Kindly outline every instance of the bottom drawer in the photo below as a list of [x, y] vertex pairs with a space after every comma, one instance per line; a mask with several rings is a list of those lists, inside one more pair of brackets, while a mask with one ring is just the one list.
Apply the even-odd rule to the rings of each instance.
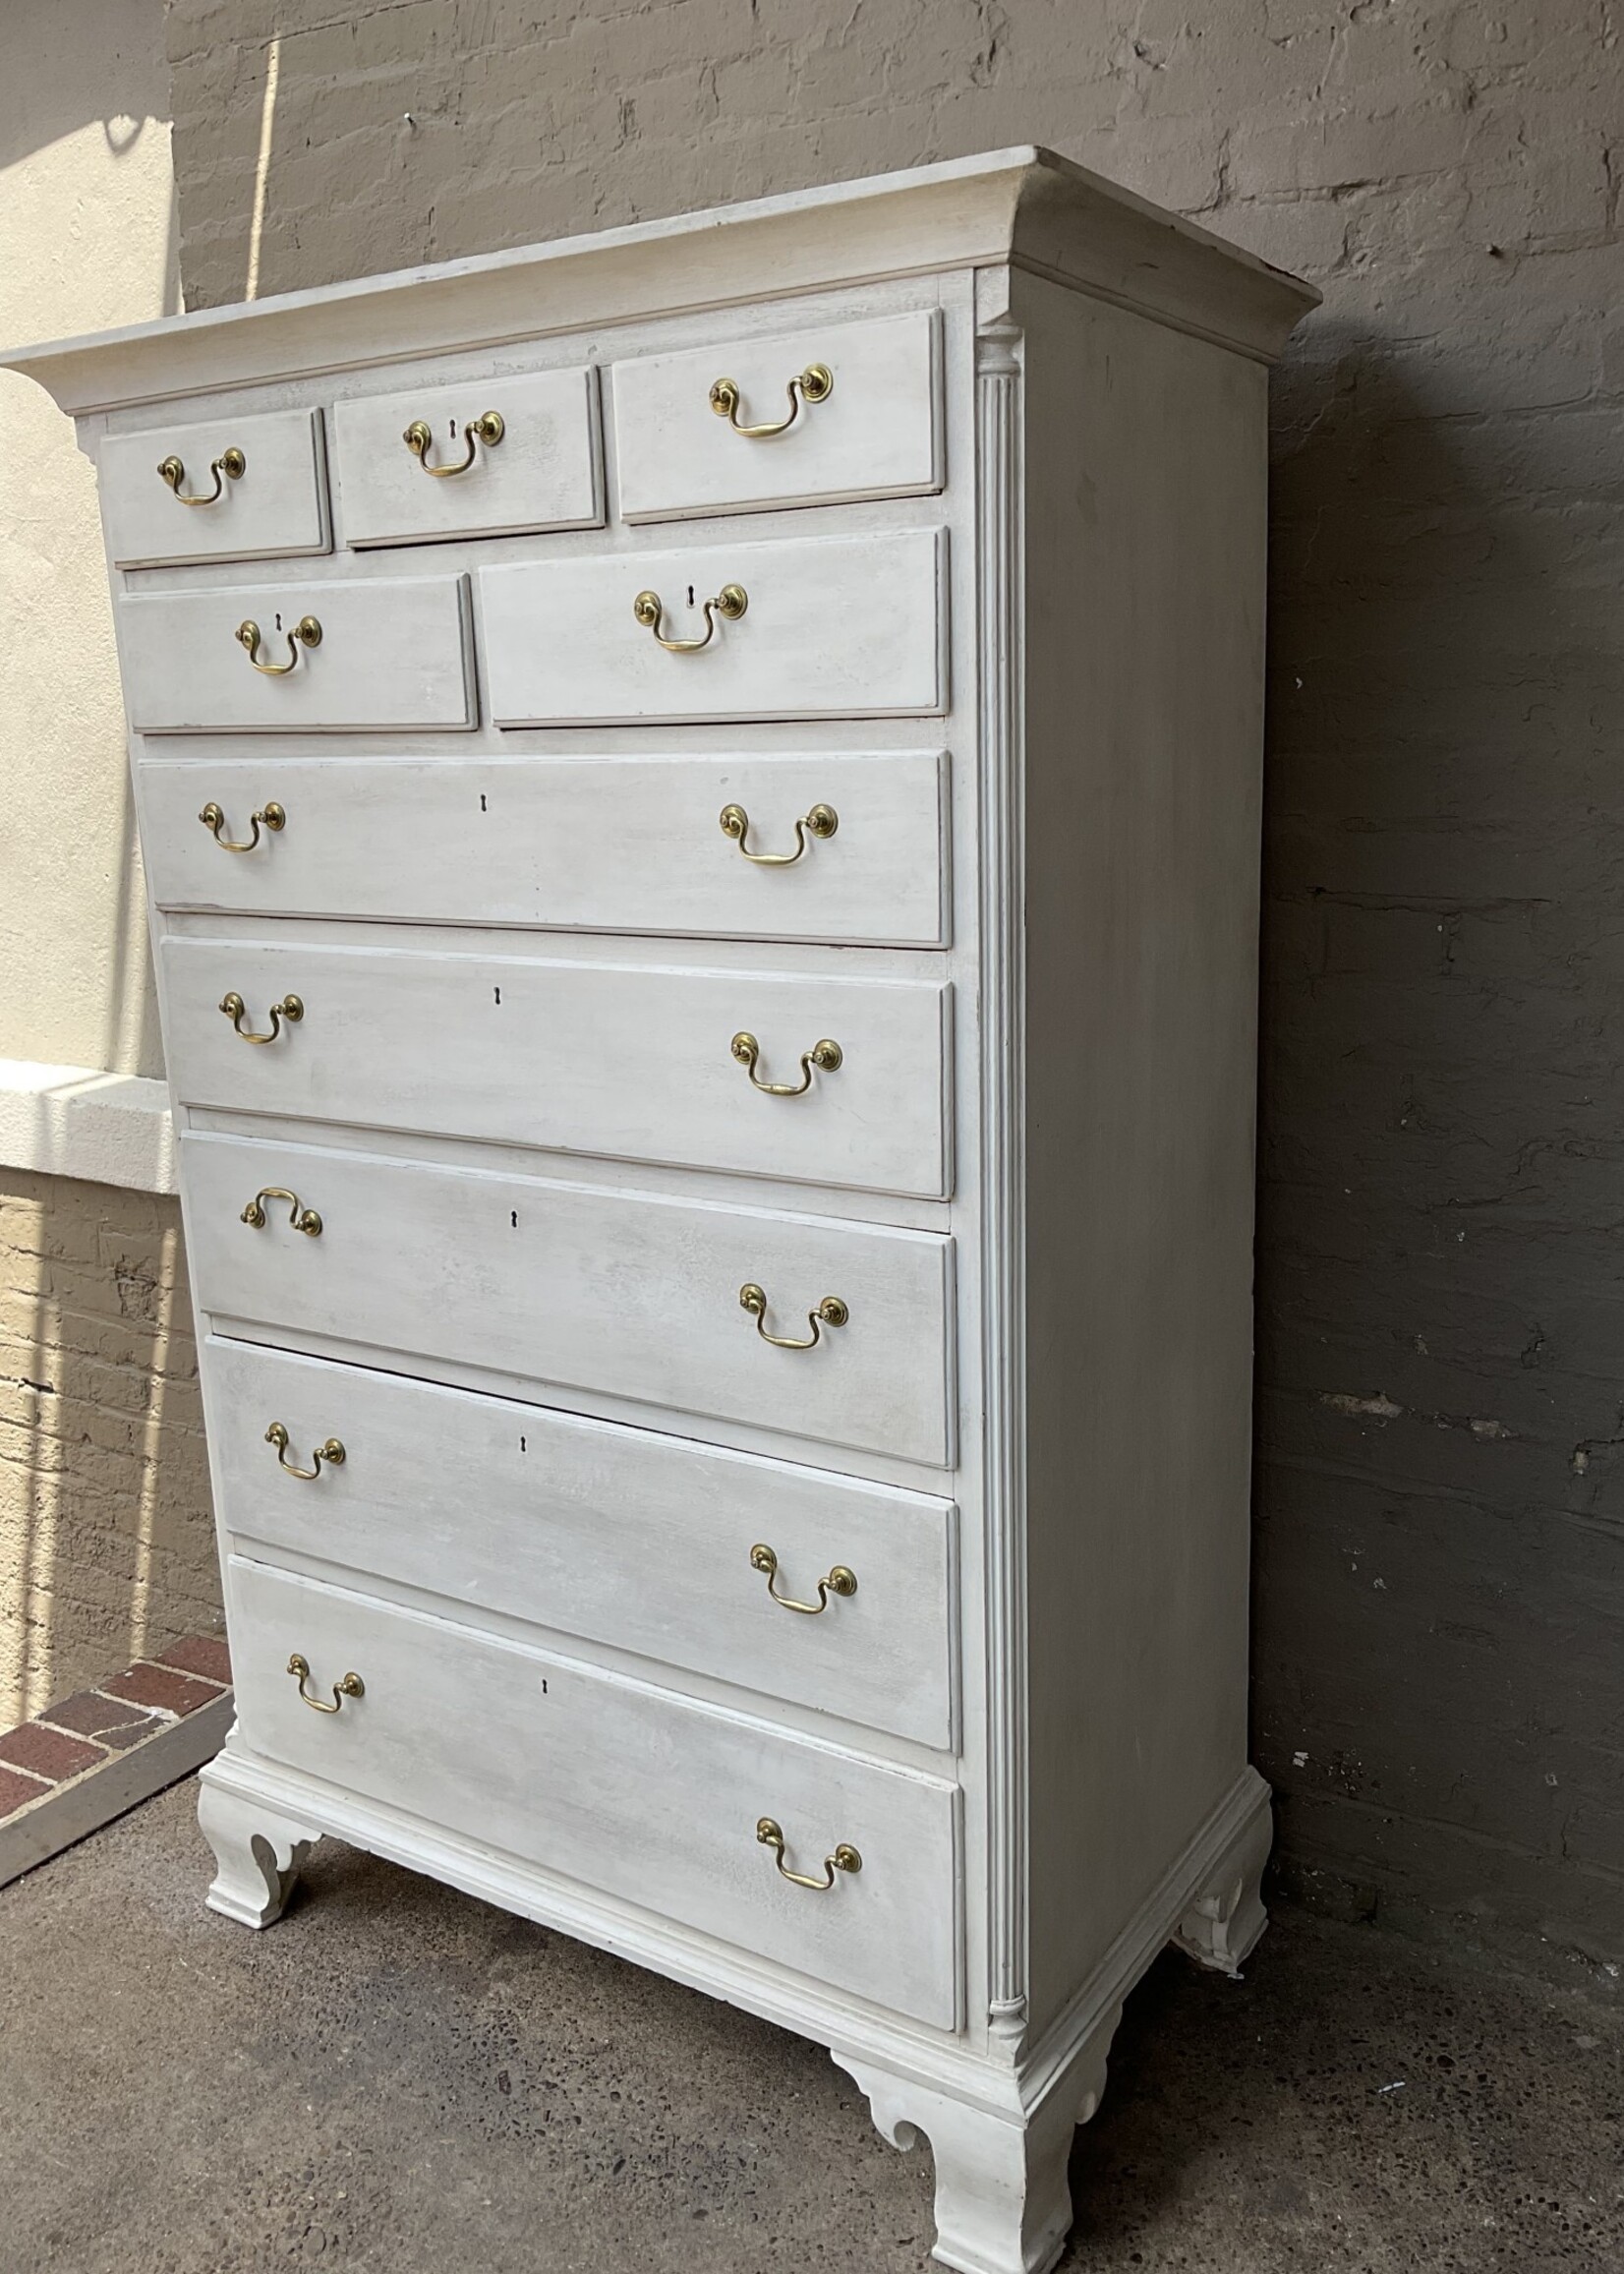
[[[936, 2026], [952, 2028], [957, 2016], [957, 1788], [944, 1780], [871, 1761], [510, 1642], [234, 1557], [228, 1563], [228, 1607], [242, 1739], [261, 1754], [617, 1896], [753, 1953]], [[295, 1652], [310, 1662], [307, 1691], [330, 1707], [340, 1677], [354, 1671], [364, 1686], [335, 1713], [311, 1710], [286, 1665]], [[834, 1882], [826, 1890], [791, 1885], [756, 1834], [762, 1817], [782, 1827], [786, 1867]], [[857, 1851], [860, 1869], [825, 1871], [840, 1842]]]

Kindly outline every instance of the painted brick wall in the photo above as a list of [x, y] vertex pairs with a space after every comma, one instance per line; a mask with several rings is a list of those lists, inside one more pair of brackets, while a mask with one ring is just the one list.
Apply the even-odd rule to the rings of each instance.
[[855, 0], [836, 10], [781, 0], [170, 0], [184, 290], [194, 306], [331, 279], [1030, 139], [1048, 143], [1316, 280], [1327, 296], [1277, 381], [1262, 1220], [1256, 1752], [1280, 1791], [1287, 1856], [1386, 1901], [1476, 1911], [1615, 1952], [1624, 1949], [1624, 1301], [1620, 1301], [1624, 809], [1624, 274], [1619, 209], [1624, 83], [1613, 0]]
[[184, 1636], [219, 1625], [219, 1592], [191, 1312], [175, 1199], [54, 1177], [8, 1170], [0, 1175], [0, 1730]]

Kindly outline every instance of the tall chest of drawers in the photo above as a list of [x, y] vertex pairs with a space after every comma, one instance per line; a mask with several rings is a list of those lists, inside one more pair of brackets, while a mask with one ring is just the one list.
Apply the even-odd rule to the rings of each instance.
[[1026, 149], [159, 323], [12, 357], [73, 413], [99, 473], [199, 1326], [240, 1721], [202, 1790], [216, 1910], [258, 1927], [278, 1916], [310, 1842], [335, 1834], [826, 2042], [899, 2144], [929, 2137], [941, 2260], [973, 2274], [1038, 2274], [1063, 2246], [1071, 2128], [1095, 2106], [1121, 2000], [1167, 1939], [1232, 1971], [1259, 1934], [1268, 1795], [1246, 1757], [1249, 1300], [1267, 368], [1311, 293], [1060, 159]]

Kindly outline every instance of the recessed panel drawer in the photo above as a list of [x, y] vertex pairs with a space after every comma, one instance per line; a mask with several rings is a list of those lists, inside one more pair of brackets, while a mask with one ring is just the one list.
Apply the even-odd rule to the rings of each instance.
[[169, 426], [107, 436], [98, 452], [98, 483], [104, 531], [110, 558], [119, 568], [326, 553], [329, 540], [320, 414], [307, 409], [243, 417], [227, 411], [205, 423]]
[[159, 906], [277, 914], [371, 917], [573, 929], [934, 946], [946, 939], [946, 757], [930, 752], [832, 756], [370, 760], [252, 758], [198, 764], [144, 761], [139, 776], [146, 871]]
[[168, 1068], [177, 1094], [186, 1104], [460, 1137], [938, 1197], [948, 1192], [948, 986], [930, 982], [719, 970], [481, 955], [335, 948], [305, 941], [168, 939], [163, 942]]
[[[537, 1407], [214, 1338], [202, 1360], [221, 1521], [233, 1537], [306, 1554], [622, 1649], [944, 1749], [952, 1743], [953, 1503]], [[286, 1461], [309, 1468], [311, 1448], [336, 1437], [347, 1456], [311, 1479], [290, 1476], [264, 1431], [278, 1422], [290, 1432]], [[810, 1605], [792, 1611], [773, 1596]]]
[[925, 310], [865, 321], [813, 324], [786, 334], [728, 341], [703, 349], [635, 359], [612, 366], [612, 382], [620, 510], [628, 522], [783, 505], [927, 493], [943, 487], [939, 394], [939, 318]]
[[481, 569], [480, 602], [493, 719], [502, 727], [703, 720], [798, 719], [937, 713], [947, 703], [945, 530], [905, 529], [829, 539], [694, 545], [680, 551], [579, 557]]
[[[233, 1556], [227, 1590], [240, 1741], [260, 1754], [588, 1886], [940, 2028], [956, 2021], [958, 1935], [957, 1787], [947, 1780], [882, 1763], [519, 1644]], [[361, 1686], [335, 1713], [310, 1710], [287, 1663], [295, 1654], [308, 1668], [305, 1691], [330, 1707], [334, 1685], [353, 1672]], [[764, 1819], [781, 1835], [783, 1864], [827, 1888], [793, 1886], [757, 1833]]]
[[316, 581], [125, 598], [115, 609], [131, 726], [140, 732], [288, 731], [331, 729], [470, 729], [476, 724], [468, 629], [466, 577], [436, 579]]
[[336, 471], [344, 542], [350, 547], [596, 526], [604, 519], [595, 374], [584, 367], [350, 399], [333, 408]]
[[[419, 1163], [285, 1142], [190, 1134], [181, 1139], [189, 1259], [200, 1310], [267, 1330], [266, 1339], [315, 1334], [412, 1358], [495, 1370], [516, 1380], [606, 1393], [678, 1413], [737, 1421], [824, 1446], [841, 1445], [944, 1467], [952, 1464], [952, 1240], [934, 1234]], [[319, 1237], [293, 1228], [287, 1203], [264, 1202], [262, 1227], [243, 1221], [259, 1191], [289, 1190], [322, 1220]], [[759, 1289], [761, 1310], [740, 1299]]]

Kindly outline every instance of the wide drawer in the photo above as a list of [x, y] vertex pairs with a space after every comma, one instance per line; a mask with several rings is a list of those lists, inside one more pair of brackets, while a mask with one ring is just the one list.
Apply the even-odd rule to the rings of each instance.
[[140, 771], [145, 869], [160, 907], [856, 943], [939, 945], [946, 939], [946, 759], [939, 754], [873, 753], [854, 756], [326, 760], [251, 758], [198, 765], [147, 761]]
[[292, 410], [244, 418], [226, 411], [210, 421], [107, 436], [97, 459], [100, 505], [109, 557], [119, 568], [326, 553], [329, 542], [321, 423], [317, 411]]
[[[527, 1647], [235, 1557], [228, 1564], [228, 1610], [241, 1739], [256, 1752], [351, 1792], [547, 1869], [937, 2027], [956, 2022], [958, 1932], [957, 1788], [944, 1779], [882, 1764]], [[790, 1885], [757, 1833], [764, 1817], [781, 1829], [786, 1866], [815, 1878], [839, 1844], [854, 1850], [856, 1868], [829, 1870], [827, 1890]], [[334, 1685], [353, 1672], [363, 1687], [333, 1714], [307, 1709], [287, 1662], [295, 1653], [309, 1665], [308, 1690], [330, 1706]]]
[[[210, 1447], [224, 1527], [236, 1539], [290, 1549], [635, 1653], [944, 1749], [952, 1743], [953, 1506], [950, 1502], [499, 1399], [213, 1338], [203, 1354]], [[278, 1422], [289, 1431], [288, 1462], [308, 1468], [311, 1449], [336, 1437], [347, 1457], [307, 1480], [288, 1475], [264, 1431]], [[776, 1593], [823, 1609], [796, 1613], [770, 1600]]]
[[[501, 727], [934, 714], [947, 708], [946, 531], [905, 529], [810, 540], [692, 545], [680, 551], [576, 557], [479, 570], [480, 603], [493, 720]], [[700, 643], [674, 653], [662, 640]]]
[[[941, 1467], [952, 1463], [952, 1242], [940, 1235], [429, 1165], [282, 1142], [195, 1134], [181, 1138], [189, 1258], [200, 1310], [278, 1338], [308, 1334], [408, 1356], [494, 1370], [517, 1380], [590, 1392]], [[288, 1206], [267, 1202], [260, 1229], [242, 1219], [261, 1190], [289, 1189], [322, 1219], [317, 1238], [292, 1228]], [[830, 1298], [846, 1312], [843, 1325], [812, 1319]], [[764, 1317], [740, 1304], [745, 1286], [764, 1291]], [[761, 1337], [767, 1331], [814, 1345], [775, 1348]]]
[[303, 940], [168, 939], [164, 943], [167, 1067], [178, 1096], [188, 1104], [530, 1144], [541, 1147], [936, 1196], [949, 1191], [949, 987], [932, 982], [710, 970], [479, 954], [333, 948]]
[[786, 333], [616, 363], [611, 378], [620, 509], [631, 523], [680, 515], [926, 493], [942, 487], [938, 317], [923, 311], [870, 321], [818, 323]]
[[344, 542], [353, 548], [404, 542], [596, 526], [604, 519], [595, 374], [584, 367], [344, 400], [333, 411], [337, 485]]
[[130, 722], [138, 731], [157, 732], [400, 729], [470, 729], [476, 724], [464, 576], [434, 579], [340, 581], [227, 588], [123, 599], [115, 610]]

